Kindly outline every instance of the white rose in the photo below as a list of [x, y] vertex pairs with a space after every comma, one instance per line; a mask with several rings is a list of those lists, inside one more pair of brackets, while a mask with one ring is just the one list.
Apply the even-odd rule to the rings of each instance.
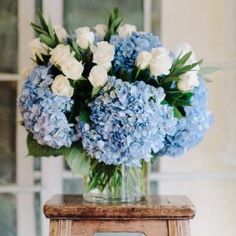
[[[183, 43], [179, 43], [176, 48], [175, 53], [175, 57], [178, 57], [181, 53], [181, 57], [182, 56], [189, 52], [193, 52], [192, 53], [190, 57], [185, 64], [185, 65], [189, 65], [197, 62], [196, 56], [191, 46], [192, 45], [190, 45], [186, 43], [182, 42]], [[200, 69], [199, 65], [198, 65], [193, 68], [194, 71], [198, 71]]]
[[81, 27], [75, 30], [75, 31], [77, 35], [76, 43], [81, 47], [79, 48], [86, 49], [92, 45], [94, 41], [94, 33], [90, 31], [90, 28], [88, 27]]
[[108, 77], [106, 68], [105, 68], [102, 66], [96, 65], [98, 66], [94, 66], [91, 70], [88, 78], [91, 83], [93, 87], [101, 87], [105, 85], [107, 81]]
[[97, 43], [97, 46], [92, 47], [93, 57], [93, 62], [106, 68], [107, 70], [110, 69], [111, 65], [111, 60], [112, 62], [115, 53], [115, 49], [114, 45], [112, 45], [105, 41], [102, 41]]
[[76, 80], [80, 78], [83, 72], [84, 68], [82, 64], [82, 62], [77, 61], [74, 57], [70, 57], [61, 65], [61, 69], [64, 75], [71, 79]]
[[167, 75], [170, 73], [170, 69], [172, 65], [172, 60], [169, 55], [169, 51], [167, 49], [160, 47], [152, 50], [151, 53], [153, 57], [150, 63], [150, 71], [152, 75], [156, 76], [163, 75]]
[[108, 30], [107, 25], [103, 24], [98, 24], [93, 28], [99, 37], [100, 39], [104, 39], [105, 36]]
[[136, 59], [136, 64], [138, 68], [139, 66], [139, 69], [143, 70], [147, 68], [150, 64], [151, 60], [152, 60], [153, 56], [150, 52], [144, 51], [143, 51], [139, 53]]
[[116, 31], [118, 31], [118, 35], [121, 37], [124, 37], [131, 36], [132, 32], [136, 32], [137, 30], [136, 26], [134, 25], [129, 24], [125, 24], [120, 26], [119, 26], [118, 30]]
[[54, 25], [53, 28], [55, 32], [55, 34], [56, 34], [59, 41], [59, 42], [63, 42], [64, 38], [66, 38], [68, 35], [66, 31], [62, 26], [58, 25]]
[[42, 54], [44, 55], [48, 55], [48, 49], [49, 49], [47, 45], [41, 42], [39, 38], [36, 38], [32, 40], [29, 44], [29, 48], [31, 52], [33, 58], [35, 59], [35, 55], [37, 54], [40, 58], [41, 60], [42, 58]]
[[158, 55], [157, 56], [161, 54], [165, 54], [169, 55], [169, 53], [170, 53], [168, 49], [163, 47], [156, 47], [158, 48], [153, 48], [151, 51], [152, 55], [154, 56]]
[[54, 65], [58, 66], [58, 65], [60, 66], [73, 55], [71, 54], [70, 50], [70, 46], [68, 45], [58, 44], [55, 48], [51, 50], [50, 55], [51, 55], [50, 62]]
[[198, 87], [199, 85], [199, 81], [197, 73], [194, 71], [190, 71], [180, 76], [181, 80], [179, 82], [178, 80], [177, 86], [179, 90], [185, 91], [189, 91], [193, 89], [193, 87]]
[[71, 86], [69, 81], [68, 78], [62, 75], [57, 75], [59, 76], [56, 76], [52, 84], [51, 88], [53, 93], [57, 95], [62, 96], [72, 97], [74, 92], [74, 88]]

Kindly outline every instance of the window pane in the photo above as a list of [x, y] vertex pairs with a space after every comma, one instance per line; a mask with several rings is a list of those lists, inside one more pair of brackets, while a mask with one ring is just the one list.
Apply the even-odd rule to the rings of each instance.
[[151, 2], [153, 3], [152, 8], [153, 9], [152, 16], [152, 29], [153, 33], [158, 34], [156, 35], [160, 35], [161, 31], [161, 4], [161, 0], [155, 0]]
[[35, 0], [35, 1], [36, 15], [38, 11], [41, 10], [42, 12], [42, 0]]
[[34, 170], [36, 171], [40, 171], [41, 169], [41, 158], [34, 158]]
[[15, 142], [16, 120], [16, 82], [0, 82], [0, 132], [1, 136], [0, 149], [0, 184], [3, 185], [9, 183], [14, 183], [15, 181], [16, 155]]
[[39, 21], [38, 12], [41, 11], [42, 13], [42, 0], [35, 0], [35, 21], [37, 24], [41, 23]]
[[1, 41], [0, 48], [0, 58], [2, 59], [0, 65], [0, 72], [4, 72], [13, 73], [17, 71], [17, 38], [17, 22], [18, 24], [17, 15], [17, 0], [1, 0], [0, 3], [0, 43]]
[[148, 186], [150, 186], [149, 193], [151, 195], [156, 195], [158, 192], [158, 182], [156, 181], [150, 181], [150, 185]]
[[119, 7], [121, 14], [125, 17], [125, 21], [133, 24], [137, 25], [138, 29], [141, 30], [143, 29], [143, 1], [141, 0], [93, 0], [89, 1], [89, 5], [87, 0], [64, 0], [64, 23], [66, 28], [72, 30], [77, 28], [81, 26], [89, 26], [91, 27], [99, 23], [103, 23], [112, 9], [115, 7]]
[[16, 201], [15, 196], [13, 196], [10, 194], [0, 194], [0, 235], [7, 236], [16, 236]]
[[68, 179], [64, 180], [64, 191], [63, 191], [64, 193], [75, 194], [82, 194], [83, 192], [83, 182], [82, 178], [71, 178], [73, 179]]
[[[42, 235], [41, 230], [41, 217], [42, 211], [40, 199], [40, 193], [36, 193], [35, 195], [35, 199], [34, 203], [35, 209], [36, 225], [36, 230], [37, 234], [35, 235], [40, 236]], [[39, 184], [37, 181], [36, 184]]]

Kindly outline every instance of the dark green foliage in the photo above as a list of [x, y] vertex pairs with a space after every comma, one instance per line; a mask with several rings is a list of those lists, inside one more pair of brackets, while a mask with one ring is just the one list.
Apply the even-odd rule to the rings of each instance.
[[120, 25], [123, 21], [124, 20], [120, 17], [119, 16], [119, 10], [118, 8], [114, 8], [109, 17], [108, 22], [108, 30], [107, 34], [106, 34], [104, 39], [107, 41], [109, 41], [110, 37], [113, 35], [117, 34], [117, 30]]
[[76, 122], [75, 118], [79, 116], [81, 121], [88, 122], [89, 122], [90, 109], [89, 108], [87, 104], [87, 100], [88, 101], [91, 99], [93, 88], [89, 80], [85, 79], [79, 79], [81, 80], [74, 81], [74, 85], [73, 86], [75, 90], [74, 93], [73, 97], [74, 103], [72, 107], [71, 113], [69, 119], [70, 123], [71, 122], [77, 123]]
[[59, 149], [52, 148], [48, 146], [44, 145], [40, 145], [35, 139], [34, 141], [32, 134], [28, 133], [27, 139], [28, 155], [36, 157], [52, 157], [64, 156], [64, 157], [72, 171], [73, 174], [76, 174], [87, 175], [90, 169], [90, 158], [83, 149], [83, 148], [80, 142], [73, 143], [70, 148], [64, 147], [63, 147]]
[[[41, 12], [39, 10], [38, 14], [40, 25], [33, 23], [31, 23], [31, 25], [36, 33], [40, 39], [40, 41], [49, 47], [52, 48], [56, 47], [56, 46], [59, 42], [59, 41], [54, 31], [50, 21], [47, 24]], [[42, 55], [42, 61], [36, 54], [36, 60], [37, 64], [42, 65], [44, 65], [48, 63], [50, 57], [48, 56]]]
[[45, 44], [49, 47], [54, 48], [59, 42], [59, 41], [53, 29], [51, 22], [49, 20], [48, 25], [46, 22], [41, 12], [39, 10], [38, 14], [40, 25], [34, 24], [36, 23], [31, 23], [31, 25], [35, 31], [36, 33], [39, 37], [41, 42]]
[[102, 162], [98, 162], [96, 159], [92, 159], [91, 164], [91, 169], [88, 176], [89, 180], [86, 191], [90, 191], [96, 188], [98, 188], [101, 192], [103, 191], [105, 187], [109, 185], [114, 187], [121, 186], [122, 177], [121, 166], [122, 165], [108, 165]]
[[173, 106], [175, 115], [178, 119], [186, 115], [185, 114], [183, 107], [185, 106], [189, 106], [191, 105], [190, 100], [193, 95], [194, 94], [190, 91], [187, 92], [181, 91], [177, 88], [177, 82], [181, 79], [180, 76], [192, 70], [203, 61], [201, 60], [195, 63], [186, 66], [186, 62], [190, 59], [192, 52], [188, 52], [182, 56], [181, 54], [176, 58], [171, 68], [170, 73], [166, 76], [160, 79], [160, 85], [164, 88], [166, 93], [166, 97], [165, 99], [169, 105]]

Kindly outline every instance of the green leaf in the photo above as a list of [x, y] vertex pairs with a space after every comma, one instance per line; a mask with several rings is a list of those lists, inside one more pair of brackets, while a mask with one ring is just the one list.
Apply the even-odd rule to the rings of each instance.
[[123, 19], [119, 18], [117, 18], [117, 20], [115, 24], [114, 25], [114, 33], [115, 35], [119, 27], [123, 21]]
[[39, 11], [38, 14], [41, 25], [43, 29], [47, 32], [48, 32], [48, 26], [43, 16], [41, 11]]
[[112, 22], [112, 23], [110, 27], [110, 30], [111, 34], [115, 34], [120, 24], [122, 23], [123, 19], [119, 18], [118, 18], [116, 19]]
[[163, 105], [167, 105], [168, 103], [165, 99], [160, 103]]
[[76, 51], [75, 52], [75, 57], [78, 61], [82, 60], [82, 56], [78, 46], [75, 41], [72, 41], [72, 50]]
[[177, 119], [181, 119], [183, 116], [182, 114], [177, 107], [174, 107], [174, 115]]
[[104, 40], [109, 41], [109, 40], [111, 36], [111, 35], [116, 34], [118, 28], [121, 23], [122, 23], [123, 19], [119, 17], [119, 10], [118, 8], [114, 8], [111, 13], [109, 17], [108, 24], [107, 23], [108, 29], [108, 30], [104, 38]]
[[61, 156], [63, 152], [63, 148], [59, 149], [55, 149], [45, 145], [41, 145], [34, 139], [33, 138], [32, 134], [28, 133], [27, 139], [28, 155], [36, 157], [48, 157], [52, 156], [56, 157], [57, 156]]
[[78, 145], [74, 145], [63, 152], [64, 157], [68, 165], [71, 169], [72, 170], [72, 174], [87, 175], [89, 175], [88, 174], [90, 170], [90, 159], [89, 157], [83, 149], [81, 145], [77, 144]]
[[50, 58], [50, 55], [47, 55], [41, 54], [41, 56], [43, 59], [44, 64], [46, 65], [48, 62]]
[[79, 113], [80, 120], [87, 123], [88, 121], [89, 123], [89, 116], [87, 112], [88, 111], [83, 110], [82, 109]]
[[80, 54], [79, 48], [76, 42], [73, 40], [72, 43], [72, 47], [75, 52], [79, 54]]
[[45, 65], [46, 63], [43, 58], [43, 55], [41, 54], [35, 54], [35, 60], [38, 65]]
[[51, 39], [55, 41], [56, 37], [55, 39], [55, 33], [52, 26], [51, 22], [49, 19], [48, 25], [48, 29], [49, 35], [51, 38]]
[[117, 18], [119, 14], [119, 9], [120, 8], [116, 7], [113, 9], [113, 13], [115, 17], [116, 18]]
[[192, 51], [189, 51], [189, 52], [185, 54], [181, 57], [178, 59], [176, 64], [178, 65], [179, 64], [184, 65], [191, 56], [192, 55]]
[[39, 26], [31, 22], [32, 23], [30, 23], [34, 30], [37, 34], [44, 34], [48, 33], [45, 31]]
[[93, 87], [92, 93], [92, 97], [93, 97], [97, 95], [98, 95], [102, 87]]
[[218, 67], [201, 67], [198, 73], [199, 73], [199, 75], [203, 76], [211, 74], [216, 72], [220, 70], [220, 68]]
[[165, 93], [173, 94], [177, 94], [182, 93], [178, 90], [166, 90]]
[[89, 173], [90, 167], [90, 158], [85, 152], [82, 147], [81, 143], [76, 143], [72, 144], [72, 146], [68, 148], [64, 147], [59, 149], [52, 148], [45, 145], [41, 145], [35, 140], [33, 138], [32, 134], [29, 133], [27, 137], [27, 145], [29, 154], [28, 155], [36, 157], [49, 157], [53, 156], [55, 157], [60, 156], [64, 156], [64, 157], [72, 171], [73, 174], [87, 175]]
[[170, 76], [174, 77], [179, 76], [189, 71], [191, 71], [195, 67], [200, 64], [201, 64], [203, 60], [201, 60], [197, 62], [189, 65], [185, 65], [180, 67], [176, 67], [175, 70], [170, 73]]
[[119, 9], [118, 8], [114, 8], [111, 13], [109, 17], [108, 24], [108, 30], [110, 28], [113, 21], [118, 17], [119, 13]]
[[[132, 75], [127, 70], [121, 69], [115, 74], [118, 78], [121, 78], [122, 80], [132, 82]], [[114, 71], [110, 74], [113, 75]]]
[[119, 9], [117, 6], [116, 9], [115, 7], [111, 13], [111, 19], [113, 20], [117, 18], [119, 14]]
[[189, 100], [191, 100], [189, 99], [193, 96], [193, 92], [184, 92], [182, 98]]
[[190, 101], [183, 99], [176, 99], [174, 103], [175, 106], [190, 106], [191, 105]]
[[162, 83], [167, 83], [175, 81], [179, 81], [181, 79], [178, 77], [170, 77], [172, 76], [164, 78]]
[[52, 48], [54, 48], [56, 46], [56, 42], [48, 36], [44, 34], [40, 34], [39, 37], [40, 37], [40, 41], [44, 43], [48, 46]]

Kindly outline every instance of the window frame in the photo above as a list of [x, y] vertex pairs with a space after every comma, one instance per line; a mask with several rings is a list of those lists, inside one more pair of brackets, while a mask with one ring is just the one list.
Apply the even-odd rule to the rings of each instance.
[[[43, 204], [54, 194], [63, 192], [63, 179], [73, 179], [72, 174], [64, 169], [64, 165], [63, 158], [42, 158], [41, 163], [41, 171], [34, 171], [34, 162], [33, 158], [24, 158], [27, 156], [26, 139], [26, 131], [22, 126], [18, 125], [16, 129], [16, 165], [17, 179], [16, 184], [12, 185], [0, 186], [0, 193], [7, 193], [16, 194], [17, 204], [17, 236], [25, 236], [27, 231], [27, 235], [35, 235], [36, 231], [36, 224], [34, 204], [34, 193], [40, 193], [41, 209], [42, 209]], [[23, 82], [21, 78], [20, 73], [29, 62], [28, 43], [34, 38], [34, 34], [29, 24], [29, 23], [35, 19], [35, 1], [18, 0], [18, 69], [16, 74], [0, 73], [0, 81], [17, 81], [18, 95]], [[168, 181], [177, 181], [212, 180], [223, 180], [225, 179], [236, 180], [236, 173], [232, 172], [218, 172], [196, 173], [163, 173], [155, 172], [149, 174], [149, 182]], [[63, 24], [63, 0], [49, 1], [51, 0], [42, 0], [43, 8], [43, 12], [45, 16], [49, 16], [54, 24]], [[151, 32], [152, 30], [152, 0], [143, 0], [143, 19], [144, 31]], [[42, 210], [41, 211], [41, 220], [42, 236], [48, 235], [48, 221], [44, 216]], [[215, 62], [212, 64], [219, 65], [224, 70], [234, 69], [235, 65], [228, 61], [222, 62]], [[35, 180], [41, 180], [41, 185], [35, 185]], [[21, 119], [17, 109], [17, 121]]]

